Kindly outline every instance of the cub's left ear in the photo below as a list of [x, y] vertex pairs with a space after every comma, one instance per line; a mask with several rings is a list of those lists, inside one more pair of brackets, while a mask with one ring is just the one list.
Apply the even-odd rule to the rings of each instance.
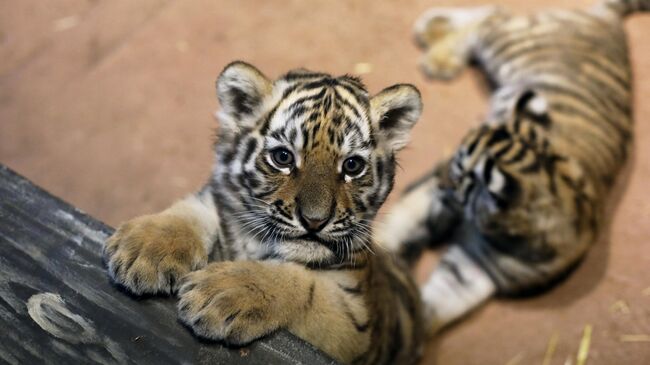
[[242, 61], [235, 61], [226, 66], [218, 78], [216, 83], [217, 89], [217, 95], [220, 103], [221, 109], [218, 114], [223, 127], [236, 131], [240, 127], [245, 126], [250, 127], [246, 123], [250, 124], [255, 122], [248, 118], [257, 114], [261, 109], [265, 98], [272, 93], [273, 86], [271, 81], [261, 72], [253, 66]]
[[385, 89], [370, 99], [370, 105], [371, 117], [376, 126], [391, 150], [395, 152], [405, 147], [409, 140], [410, 131], [421, 115], [422, 107], [422, 103], [419, 91], [413, 85], [405, 84], [398, 84]]
[[548, 102], [545, 97], [541, 95], [534, 90], [527, 89], [522, 91], [517, 95], [512, 108], [512, 112], [516, 118], [523, 117], [527, 117], [535, 120], [543, 124], [549, 123], [549, 107]]

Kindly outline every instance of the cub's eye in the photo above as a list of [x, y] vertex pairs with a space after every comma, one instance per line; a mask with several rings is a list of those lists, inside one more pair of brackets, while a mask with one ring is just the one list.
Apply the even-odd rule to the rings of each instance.
[[343, 163], [342, 169], [345, 174], [351, 177], [354, 177], [360, 174], [363, 170], [365, 166], [365, 161], [359, 157], [351, 157], [346, 159]]
[[276, 148], [271, 151], [271, 157], [274, 163], [279, 167], [284, 168], [291, 167], [294, 162], [294, 156], [290, 151], [285, 148]]

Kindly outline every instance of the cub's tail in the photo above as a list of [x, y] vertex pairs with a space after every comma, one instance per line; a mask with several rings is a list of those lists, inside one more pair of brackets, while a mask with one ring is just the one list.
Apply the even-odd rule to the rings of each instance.
[[650, 12], [650, 0], [603, 0], [599, 5], [600, 8], [604, 8], [615, 13], [621, 17], [623, 17], [639, 12]]

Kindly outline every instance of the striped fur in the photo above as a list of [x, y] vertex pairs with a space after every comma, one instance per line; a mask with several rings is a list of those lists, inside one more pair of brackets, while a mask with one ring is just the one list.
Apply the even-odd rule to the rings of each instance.
[[370, 234], [370, 225], [393, 185], [396, 152], [407, 144], [409, 131], [421, 113], [420, 93], [410, 85], [394, 85], [371, 97], [359, 79], [348, 76], [336, 77], [304, 70], [293, 70], [273, 82], [246, 62], [235, 62], [225, 68], [216, 84], [221, 107], [213, 177], [202, 191], [179, 202], [162, 213], [138, 218], [122, 225], [108, 241], [105, 248], [109, 270], [114, 280], [136, 294], [179, 291], [179, 318], [199, 336], [241, 345], [284, 327], [346, 364], [413, 364], [421, 351], [423, 336], [419, 293], [409, 274], [396, 257], [376, 249]]
[[426, 313], [436, 329], [458, 318], [495, 294], [520, 295], [548, 287], [574, 267], [596, 240], [602, 223], [606, 198], [630, 150], [632, 134], [631, 75], [622, 17], [636, 11], [650, 10], [650, 0], [608, 0], [587, 11], [552, 10], [526, 16], [515, 16], [497, 7], [430, 9], [416, 24], [416, 39], [425, 51], [421, 67], [429, 76], [448, 79], [458, 74], [471, 60], [482, 68], [494, 87], [490, 111], [480, 127], [469, 132], [454, 155], [408, 189], [401, 201], [397, 203], [381, 237], [393, 249], [413, 260], [425, 246], [448, 239], [455, 243], [423, 289]]

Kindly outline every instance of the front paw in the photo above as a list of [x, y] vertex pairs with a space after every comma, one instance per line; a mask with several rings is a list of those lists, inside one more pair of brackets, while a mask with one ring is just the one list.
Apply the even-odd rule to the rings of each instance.
[[197, 336], [215, 340], [220, 340], [232, 345], [243, 345], [270, 333], [284, 324], [277, 307], [281, 299], [274, 295], [273, 278], [265, 274], [261, 264], [253, 262], [222, 262], [212, 264], [204, 269], [189, 274], [180, 289], [178, 307], [180, 320], [190, 327]]
[[199, 237], [188, 222], [170, 215], [159, 214], [138, 217], [121, 225], [117, 230], [106, 242], [104, 246], [104, 254], [110, 275], [114, 281], [136, 295], [163, 293], [171, 294], [176, 291], [183, 276], [190, 272], [206, 265], [207, 261], [207, 253]]

